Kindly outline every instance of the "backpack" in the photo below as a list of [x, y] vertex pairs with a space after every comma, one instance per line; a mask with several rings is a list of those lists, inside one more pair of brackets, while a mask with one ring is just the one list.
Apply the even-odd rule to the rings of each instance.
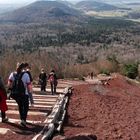
[[25, 88], [24, 84], [22, 80], [22, 75], [23, 77], [24, 72], [22, 72], [18, 74], [14, 74], [14, 78], [13, 85], [11, 90], [11, 94], [10, 97], [14, 99], [16, 99], [20, 97], [22, 98], [25, 94]]
[[52, 73], [49, 78], [50, 83], [51, 82], [54, 82], [54, 75]]

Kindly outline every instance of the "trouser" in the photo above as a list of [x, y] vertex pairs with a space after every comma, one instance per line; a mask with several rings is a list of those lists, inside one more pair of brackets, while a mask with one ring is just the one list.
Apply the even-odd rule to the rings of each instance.
[[33, 98], [32, 93], [29, 93], [29, 99], [31, 104], [34, 104], [34, 102]]
[[5, 119], [6, 115], [5, 112], [1, 111], [1, 118], [4, 119]]
[[20, 119], [26, 121], [27, 115], [29, 108], [29, 96], [28, 95], [24, 95], [24, 96], [17, 98], [16, 101], [18, 105], [20, 117]]
[[54, 83], [50, 83], [51, 85], [51, 91], [52, 95], [55, 94], [56, 94], [56, 85]]
[[41, 84], [41, 91], [46, 91], [46, 83], [42, 83], [44, 84]]

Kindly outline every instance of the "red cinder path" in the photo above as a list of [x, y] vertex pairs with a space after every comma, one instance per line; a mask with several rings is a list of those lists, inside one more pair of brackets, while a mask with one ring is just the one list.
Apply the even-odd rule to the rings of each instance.
[[[72, 136], [88, 134], [96, 135], [98, 140], [140, 140], [140, 84], [118, 74], [116, 74], [113, 78], [108, 81], [105, 85], [99, 84], [90, 84], [74, 86], [74, 90], [69, 101], [68, 112], [66, 121], [64, 126], [63, 135], [67, 137], [72, 137]], [[74, 140], [89, 140], [87, 139], [80, 137]], [[95, 83], [91, 80], [87, 80], [93, 83]], [[72, 140], [73, 139], [67, 139]], [[57, 140], [59, 139], [54, 139]]]

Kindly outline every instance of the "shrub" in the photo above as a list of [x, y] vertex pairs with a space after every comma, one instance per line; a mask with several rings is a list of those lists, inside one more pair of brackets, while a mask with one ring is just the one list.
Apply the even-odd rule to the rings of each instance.
[[125, 64], [123, 68], [123, 71], [124, 75], [132, 79], [135, 79], [137, 77], [138, 73], [138, 64], [132, 63], [134, 64]]

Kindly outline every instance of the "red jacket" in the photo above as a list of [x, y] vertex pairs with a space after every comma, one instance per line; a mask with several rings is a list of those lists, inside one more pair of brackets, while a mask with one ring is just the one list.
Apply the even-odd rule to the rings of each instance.
[[0, 110], [4, 112], [8, 110], [8, 108], [6, 102], [7, 97], [5, 91], [4, 92], [1, 88], [0, 90]]

